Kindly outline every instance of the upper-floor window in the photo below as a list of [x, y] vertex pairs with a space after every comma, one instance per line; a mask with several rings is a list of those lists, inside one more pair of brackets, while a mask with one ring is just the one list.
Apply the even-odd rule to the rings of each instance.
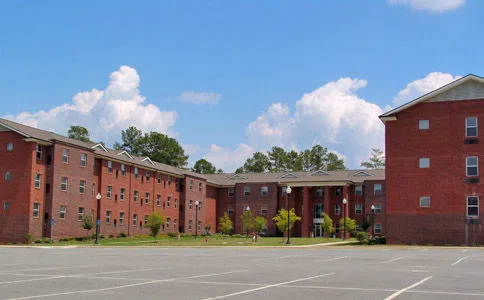
[[356, 196], [360, 196], [363, 195], [363, 186], [359, 185], [361, 186], [355, 186], [355, 194]]
[[377, 223], [375, 224], [374, 233], [377, 234], [381, 234], [382, 232], [382, 225], [381, 223]]
[[146, 173], [146, 182], [149, 182], [150, 181], [151, 173], [151, 172], [147, 170]]
[[87, 154], [83, 153], [81, 153], [80, 158], [80, 164], [82, 167], [86, 167], [87, 165]]
[[471, 217], [475, 217], [479, 216], [479, 201], [478, 197], [474, 196], [468, 196], [467, 199], [467, 216]]
[[201, 211], [202, 205], [202, 201], [198, 201], [198, 211]]
[[424, 197], [420, 197], [420, 207], [430, 207], [430, 202], [431, 198], [428, 196], [422, 196]]
[[168, 185], [169, 187], [171, 184], [172, 179], [171, 176], [169, 176], [167, 177]]
[[13, 151], [13, 142], [12, 144], [11, 142], [7, 144], [7, 146], [6, 150], [9, 151]]
[[419, 161], [419, 167], [422, 168], [429, 168], [430, 166], [430, 159], [428, 158], [420, 158]]
[[250, 187], [244, 187], [244, 196], [249, 196], [250, 194]]
[[36, 189], [40, 189], [41, 183], [41, 174], [35, 174], [34, 182], [34, 186]]
[[228, 206], [227, 211], [228, 215], [233, 215], [234, 213], [234, 208], [232, 206]]
[[11, 172], [6, 172], [5, 175], [5, 181], [10, 181], [11, 179]]
[[138, 201], [138, 197], [139, 195], [138, 191], [135, 190], [134, 193], [133, 198], [133, 202], [137, 202]]
[[59, 216], [61, 219], [65, 219], [66, 215], [66, 206], [64, 205], [60, 205]]
[[193, 206], [193, 200], [189, 200], [189, 209], [191, 210]]
[[466, 176], [478, 176], [478, 157], [476, 156], [469, 156], [471, 157], [466, 157]]
[[62, 177], [61, 180], [61, 190], [63, 191], [67, 191], [68, 189], [68, 178], [66, 177]]
[[269, 190], [267, 186], [262, 186], [261, 189], [261, 196], [265, 196], [269, 195]]
[[10, 202], [6, 202], [8, 201], [4, 202], [4, 210], [9, 210], [10, 206]]
[[126, 165], [125, 164], [121, 164], [121, 175], [124, 176], [125, 176], [126, 172]]
[[161, 183], [162, 179], [162, 174], [161, 173], [157, 173], [157, 182], [160, 183]]
[[112, 195], [112, 186], [107, 186], [107, 198], [110, 199], [111, 199]]
[[201, 183], [199, 183], [199, 192], [202, 192], [203, 186], [203, 184]]
[[161, 205], [161, 195], [157, 195], [156, 205], [159, 206]]
[[167, 198], [167, 205], [166, 203], [167, 207], [169, 207], [171, 206], [171, 198], [169, 195]]
[[287, 194], [287, 187], [282, 187], [282, 196], [286, 196]]
[[41, 160], [42, 158], [42, 146], [38, 144], [36, 146], [36, 158], [37, 160]]
[[40, 213], [39, 215], [40, 207], [40, 203], [34, 203], [33, 210], [33, 217], [39, 217]]
[[145, 204], [148, 204], [150, 200], [150, 193], [145, 193]]
[[466, 120], [466, 136], [469, 137], [476, 137], [478, 134], [478, 124], [477, 117], [467, 117]]
[[336, 187], [338, 188], [335, 188], [335, 195], [337, 196], [341, 196], [342, 192], [342, 189], [340, 187]]
[[429, 120], [419, 120], [419, 129], [421, 130], [425, 130], [429, 129]]
[[86, 180], [80, 180], [80, 193], [83, 194], [85, 193], [86, 187]]
[[316, 196], [319, 197], [323, 197], [324, 193], [324, 188], [320, 187], [316, 189]]
[[234, 196], [234, 188], [228, 188], [228, 195], [229, 197]]
[[194, 189], [193, 188], [193, 180], [190, 180], [189, 187], [190, 190]]
[[378, 195], [382, 194], [382, 184], [374, 184], [374, 195]]
[[340, 215], [341, 211], [341, 209], [340, 205], [335, 205], [335, 215]]
[[69, 161], [69, 150], [67, 149], [63, 149], [62, 156], [62, 160], [64, 163], [68, 163]]
[[171, 224], [171, 218], [167, 218], [166, 221], [166, 228], [169, 228]]
[[139, 171], [137, 167], [135, 167], [134, 170], [134, 175], [135, 179], [138, 179], [139, 173]]
[[111, 174], [113, 173], [113, 166], [112, 161], [108, 161], [107, 163], [108, 173]]
[[125, 188], [121, 188], [120, 191], [120, 200], [125, 200]]
[[261, 206], [261, 215], [267, 215], [268, 211], [268, 206]]
[[355, 207], [355, 214], [357, 215], [361, 215], [362, 213], [362, 205], [360, 204], [356, 204]]
[[176, 198], [174, 201], [174, 208], [177, 208], [178, 202], [178, 201]]
[[374, 213], [377, 214], [381, 214], [382, 210], [381, 204], [374, 204], [375, 210], [374, 208]]

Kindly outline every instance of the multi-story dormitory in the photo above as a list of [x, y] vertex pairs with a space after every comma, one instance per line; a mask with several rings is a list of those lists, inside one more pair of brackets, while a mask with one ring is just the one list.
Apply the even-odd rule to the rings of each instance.
[[[339, 219], [344, 216], [355, 218], [359, 224], [364, 220], [370, 221], [370, 214], [374, 212], [374, 230], [377, 235], [385, 232], [385, 183], [383, 170], [325, 171], [248, 174], [199, 174], [153, 161], [148, 157], [136, 157], [125, 151], [116, 151], [105, 147], [101, 144], [81, 142], [54, 133], [23, 125], [0, 118], [0, 242], [25, 242], [27, 233], [35, 238], [50, 237], [54, 239], [86, 235], [86, 231], [81, 228], [81, 220], [84, 214], [91, 214], [101, 221], [100, 232], [105, 235], [124, 233], [131, 236], [150, 233], [143, 225], [152, 211], [161, 211], [168, 219], [160, 232], [203, 233], [208, 225], [211, 232], [216, 232], [218, 218], [226, 212], [233, 218], [235, 234], [242, 231], [240, 216], [248, 207], [255, 215], [267, 217], [268, 223], [266, 234], [273, 235], [279, 234], [272, 219], [280, 208], [293, 207], [302, 218], [291, 234], [295, 236], [310, 237], [322, 237], [322, 212], [327, 213], [333, 220], [339, 234]], [[285, 192], [287, 186], [291, 186], [293, 192], [288, 196]]]

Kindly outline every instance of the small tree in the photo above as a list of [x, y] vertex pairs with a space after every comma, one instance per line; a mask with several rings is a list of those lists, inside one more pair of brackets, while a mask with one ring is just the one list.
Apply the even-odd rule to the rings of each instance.
[[334, 233], [333, 220], [327, 214], [323, 213], [322, 215], [323, 219], [322, 227], [324, 234], [325, 234], [329, 237], [330, 236], [333, 231]]
[[255, 229], [257, 234], [256, 239], [257, 242], [257, 236], [266, 228], [267, 224], [267, 220], [265, 217], [259, 216], [255, 218]]
[[230, 234], [233, 228], [233, 224], [231, 219], [227, 212], [225, 212], [223, 216], [219, 218], [219, 223], [218, 230], [222, 232], [224, 234]]
[[288, 218], [288, 211], [283, 208], [278, 211], [278, 212], [276, 216], [271, 219], [276, 222], [276, 225], [279, 231], [283, 232], [281, 233], [287, 232], [289, 224], [289, 229], [290, 231], [293, 227], [295, 222], [301, 221], [301, 217], [297, 216], [293, 207], [289, 212], [290, 219], [290, 223], [288, 224], [287, 220]]
[[152, 212], [148, 217], [147, 222], [144, 226], [145, 228], [149, 228], [151, 232], [151, 235], [154, 239], [158, 234], [161, 226], [166, 223], [166, 218], [162, 213], [156, 212]]
[[242, 224], [242, 231], [247, 233], [245, 234], [248, 236], [250, 230], [253, 230], [255, 226], [255, 221], [254, 216], [251, 210], [244, 210], [243, 214], [240, 216]]
[[[340, 221], [340, 229], [341, 227], [343, 231], [344, 230], [348, 232], [352, 235], [354, 236], [356, 232], [356, 221], [353, 219], [349, 218], [341, 218]], [[346, 219], [346, 221], [344, 220]]]
[[87, 236], [90, 236], [89, 233], [95, 225], [94, 219], [92, 214], [85, 214], [82, 218], [81, 227], [86, 230], [87, 230]]
[[361, 163], [361, 167], [365, 167], [367, 169], [383, 169], [385, 166], [385, 159], [383, 151], [380, 149], [373, 148], [369, 158], [369, 161], [365, 161]]
[[362, 230], [366, 232], [370, 226], [370, 224], [367, 220], [363, 220], [360, 225], [360, 226], [362, 229]]

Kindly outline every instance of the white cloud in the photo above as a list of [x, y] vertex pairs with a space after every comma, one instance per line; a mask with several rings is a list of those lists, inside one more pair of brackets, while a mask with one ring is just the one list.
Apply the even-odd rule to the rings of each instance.
[[459, 7], [465, 4], [467, 0], [389, 0], [389, 4], [399, 4], [408, 5], [414, 9], [419, 10], [427, 10], [433, 12], [443, 12], [457, 9]]
[[156, 131], [166, 133], [173, 127], [177, 119], [177, 113], [173, 111], [162, 111], [156, 106], [152, 104], [145, 104], [145, 97], [139, 94], [140, 79], [135, 69], [128, 66], [123, 66], [111, 74], [109, 85], [102, 91], [95, 89], [78, 93], [74, 96], [71, 103], [66, 103], [46, 111], [31, 112], [23, 112], [15, 116], [5, 116], [9, 119], [32, 126], [65, 134], [70, 125], [80, 125], [88, 128], [92, 139], [96, 141], [104, 141], [109, 145], [116, 141], [120, 140], [120, 131], [130, 126], [135, 126], [144, 131]]
[[408, 84], [407, 84], [405, 88], [399, 92], [397, 96], [393, 100], [393, 105], [399, 106], [407, 102], [415, 99], [422, 95], [426, 94], [462, 77], [460, 76], [454, 76], [448, 73], [432, 72], [427, 75], [426, 77], [415, 80]]
[[254, 148], [246, 144], [240, 143], [238, 147], [233, 150], [219, 146], [215, 144], [210, 145], [210, 149], [204, 156], [204, 158], [215, 165], [217, 169], [222, 168], [226, 172], [233, 172], [237, 168], [243, 165], [247, 158], [251, 157], [254, 152], [255, 152]]
[[196, 105], [204, 104], [208, 104], [211, 106], [217, 104], [221, 99], [221, 94], [219, 94], [211, 92], [202, 92], [188, 91], [184, 91], [178, 96], [178, 100], [182, 102], [191, 103], [198, 104]]

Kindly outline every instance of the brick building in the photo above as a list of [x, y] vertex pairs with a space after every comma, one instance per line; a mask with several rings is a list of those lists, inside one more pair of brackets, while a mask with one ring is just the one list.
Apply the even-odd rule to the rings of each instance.
[[386, 157], [386, 190], [387, 242], [391, 243], [471, 245], [484, 243], [484, 232], [482, 227], [479, 200], [484, 191], [480, 179], [479, 167], [483, 164], [479, 159], [484, 150], [484, 144], [479, 139], [478, 123], [484, 119], [484, 79], [473, 75], [468, 75], [380, 116], [385, 125]]
[[[369, 218], [371, 204], [375, 205], [375, 230], [377, 234], [383, 233], [385, 227], [385, 183], [383, 170], [359, 171], [328, 171], [281, 173], [203, 175], [155, 162], [147, 157], [135, 157], [124, 151], [115, 151], [100, 144], [80, 142], [60, 135], [5, 120], [0, 118], [0, 242], [24, 242], [28, 233], [35, 238], [50, 237], [54, 239], [86, 235], [80, 221], [85, 214], [91, 214], [101, 221], [100, 232], [107, 235], [124, 233], [131, 236], [150, 233], [143, 225], [150, 212], [161, 211], [168, 219], [161, 232], [203, 233], [208, 226], [211, 232], [216, 232], [218, 218], [226, 212], [233, 218], [235, 233], [242, 233], [240, 216], [248, 206], [257, 216], [265, 216], [268, 220], [267, 235], [278, 235], [273, 219], [279, 208], [293, 207], [302, 220], [291, 233], [296, 237], [322, 236], [321, 223], [321, 212], [326, 212], [333, 220], [338, 232], [339, 219], [344, 215], [357, 219], [358, 224]], [[288, 200], [285, 190], [290, 185], [293, 190]], [[347, 205], [342, 204], [343, 197], [347, 199]], [[102, 199], [96, 200], [98, 194]]]

